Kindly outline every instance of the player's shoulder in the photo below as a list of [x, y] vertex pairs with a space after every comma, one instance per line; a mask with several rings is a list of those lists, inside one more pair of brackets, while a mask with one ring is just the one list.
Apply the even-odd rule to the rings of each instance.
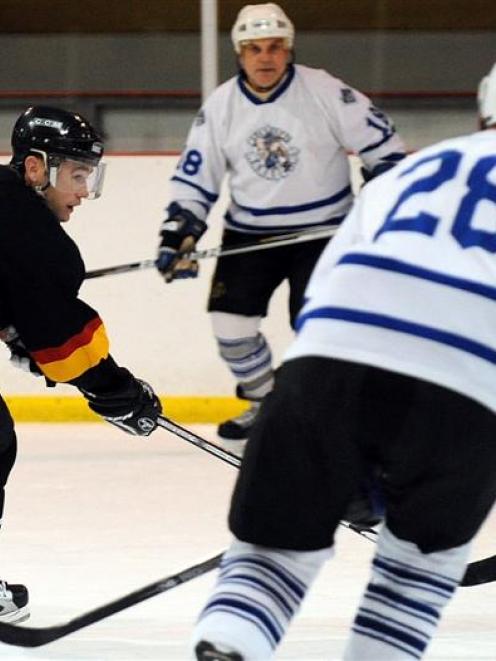
[[299, 64], [295, 64], [294, 66], [297, 76], [298, 76], [307, 81], [316, 82], [325, 82], [328, 84], [334, 84], [341, 81], [337, 78], [324, 69], [320, 68], [311, 67], [306, 65]]
[[22, 178], [18, 173], [8, 166], [0, 166], [0, 210], [3, 225], [9, 224], [14, 216], [25, 216], [28, 221], [33, 213], [32, 208], [34, 205], [36, 211], [43, 206], [41, 199], [32, 188], [26, 186]]
[[476, 159], [489, 153], [493, 154], [496, 150], [496, 130], [493, 136], [487, 135], [490, 131], [483, 131], [448, 138], [414, 151], [392, 168], [370, 182], [363, 188], [369, 197], [374, 195], [377, 190], [381, 196], [383, 191], [394, 188], [395, 182], [402, 181], [404, 176], [409, 175], [415, 176], [422, 172], [419, 168], [424, 167], [433, 167], [435, 172], [439, 172], [439, 166], [428, 166], [436, 162], [446, 162], [454, 158], [457, 164], [465, 155], [472, 159]]
[[485, 130], [461, 135], [448, 138], [425, 147], [409, 155], [407, 158], [403, 159], [397, 167], [403, 171], [410, 168], [415, 162], [424, 161], [438, 156], [446, 158], [451, 154], [478, 153], [493, 153], [496, 149], [496, 131], [489, 131]]
[[363, 95], [351, 86], [351, 85], [324, 69], [310, 67], [303, 65], [295, 65], [296, 73], [305, 84], [314, 89], [316, 93], [323, 94], [328, 97], [332, 97], [345, 104], [352, 104], [357, 102]]

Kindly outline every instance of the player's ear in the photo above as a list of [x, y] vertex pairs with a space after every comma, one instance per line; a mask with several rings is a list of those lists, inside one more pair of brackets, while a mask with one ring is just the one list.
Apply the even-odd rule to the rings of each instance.
[[26, 183], [33, 187], [42, 185], [45, 178], [45, 166], [42, 158], [32, 155], [28, 155], [24, 162]]

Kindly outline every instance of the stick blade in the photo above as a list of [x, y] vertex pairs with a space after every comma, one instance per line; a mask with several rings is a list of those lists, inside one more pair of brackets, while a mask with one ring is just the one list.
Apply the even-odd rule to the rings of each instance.
[[38, 647], [52, 642], [109, 617], [123, 610], [196, 578], [214, 569], [219, 566], [223, 554], [221, 553], [205, 561], [181, 571], [174, 575], [157, 581], [115, 600], [74, 618], [62, 624], [46, 627], [27, 627], [4, 623], [0, 623], [0, 642], [10, 645], [21, 647]]
[[496, 555], [474, 562], [470, 563], [467, 567], [465, 574], [460, 584], [461, 586], [466, 587], [480, 585], [496, 581]]

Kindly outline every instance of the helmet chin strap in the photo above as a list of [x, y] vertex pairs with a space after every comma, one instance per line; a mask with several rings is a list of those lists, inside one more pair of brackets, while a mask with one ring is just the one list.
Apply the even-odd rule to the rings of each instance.
[[47, 179], [45, 183], [35, 186], [34, 185], [34, 190], [39, 194], [43, 196], [44, 192], [51, 186], [51, 184], [49, 176], [47, 176]]

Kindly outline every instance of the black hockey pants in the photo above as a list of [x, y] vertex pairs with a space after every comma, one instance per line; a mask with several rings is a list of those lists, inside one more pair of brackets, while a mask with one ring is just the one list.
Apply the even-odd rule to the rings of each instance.
[[0, 523], [1, 521], [4, 506], [5, 494], [4, 490], [8, 477], [16, 459], [17, 449], [17, 441], [12, 417], [6, 404], [0, 395]]
[[496, 499], [496, 415], [477, 402], [452, 391], [424, 381], [364, 365], [317, 357], [305, 357], [286, 362], [277, 373], [274, 390], [265, 400], [249, 438], [232, 500], [230, 515], [231, 530], [240, 540], [264, 546], [304, 551], [321, 549], [332, 545], [334, 532], [360, 482], [363, 471], [370, 463], [382, 469], [387, 526], [396, 537], [414, 543], [425, 553], [444, 550], [465, 544], [475, 535]]

